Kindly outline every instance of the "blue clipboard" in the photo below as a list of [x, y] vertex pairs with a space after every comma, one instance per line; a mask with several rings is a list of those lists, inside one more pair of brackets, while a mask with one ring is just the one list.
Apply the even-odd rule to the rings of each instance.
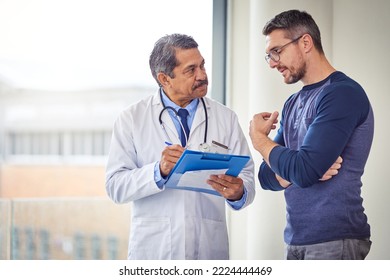
[[221, 169], [227, 169], [225, 174], [233, 176], [238, 176], [241, 171], [249, 160], [249, 156], [209, 153], [190, 150], [185, 150], [168, 176], [165, 185], [167, 188], [171, 188], [203, 192], [216, 195], [221, 195], [211, 187], [207, 188], [201, 188], [197, 186], [178, 186], [179, 181], [183, 174], [190, 171], [210, 170]]

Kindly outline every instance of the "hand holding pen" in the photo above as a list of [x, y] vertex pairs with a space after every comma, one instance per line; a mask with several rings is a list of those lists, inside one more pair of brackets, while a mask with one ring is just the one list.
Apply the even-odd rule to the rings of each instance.
[[178, 144], [174, 144], [167, 142], [165, 142], [167, 146], [162, 152], [162, 154], [160, 162], [160, 168], [161, 176], [166, 177], [170, 172], [184, 151], [186, 149], [182, 147], [182, 146]]

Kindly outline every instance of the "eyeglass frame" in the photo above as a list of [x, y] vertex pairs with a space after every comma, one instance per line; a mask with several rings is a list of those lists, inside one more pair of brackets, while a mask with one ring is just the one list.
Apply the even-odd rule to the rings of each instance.
[[[284, 48], [291, 44], [296, 42], [304, 36], [306, 34], [304, 34], [291, 41], [276, 49], [271, 49], [269, 53], [265, 55], [265, 59], [268, 64], [270, 64], [271, 59], [275, 62], [279, 62], [280, 60], [280, 54], [283, 48]], [[274, 58], [278, 57], [277, 58], [277, 59]]]

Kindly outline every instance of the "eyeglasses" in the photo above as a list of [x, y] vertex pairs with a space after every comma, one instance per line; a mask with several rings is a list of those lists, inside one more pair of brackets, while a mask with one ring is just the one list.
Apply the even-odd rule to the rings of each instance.
[[268, 64], [269, 64], [271, 59], [275, 62], [278, 62], [280, 59], [280, 54], [283, 48], [287, 47], [289, 45], [296, 42], [301, 38], [304, 36], [302, 35], [297, 38], [280, 47], [276, 49], [271, 50], [267, 55], [266, 53], [265, 59]]

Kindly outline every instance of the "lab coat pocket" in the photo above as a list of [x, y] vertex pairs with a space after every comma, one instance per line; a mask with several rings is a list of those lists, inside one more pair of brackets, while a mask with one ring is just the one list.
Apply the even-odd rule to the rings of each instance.
[[171, 259], [171, 224], [169, 218], [159, 217], [151, 218], [135, 218], [132, 223], [132, 227], [130, 236], [129, 253], [128, 258], [141, 260], [150, 259]]
[[213, 259], [222, 260], [229, 259], [229, 248], [227, 232], [226, 225], [224, 222], [205, 219], [202, 219], [202, 225], [200, 234], [199, 249], [199, 259], [204, 259], [208, 260]]

